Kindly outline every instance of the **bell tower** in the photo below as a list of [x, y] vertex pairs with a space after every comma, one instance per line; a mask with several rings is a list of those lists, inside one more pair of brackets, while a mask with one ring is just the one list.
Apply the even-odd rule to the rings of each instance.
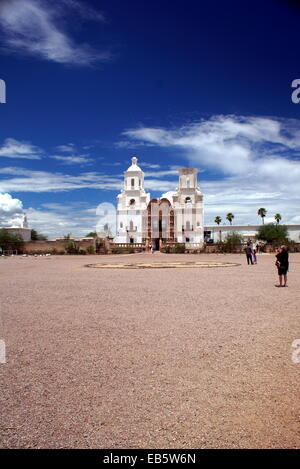
[[203, 195], [198, 186], [197, 176], [198, 170], [195, 168], [183, 168], [179, 170], [179, 186], [175, 196], [173, 196], [176, 220], [176, 237], [178, 242], [189, 243], [203, 243], [204, 225]]
[[114, 242], [121, 243], [137, 243], [141, 242], [145, 236], [143, 232], [143, 218], [150, 198], [150, 194], [147, 194], [144, 189], [144, 173], [141, 168], [137, 165], [137, 157], [131, 157], [131, 165], [124, 173], [124, 183], [122, 191], [117, 197], [117, 235]]

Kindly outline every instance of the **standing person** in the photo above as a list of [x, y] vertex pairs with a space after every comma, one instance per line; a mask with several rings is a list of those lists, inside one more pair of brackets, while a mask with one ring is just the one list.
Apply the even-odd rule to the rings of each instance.
[[287, 285], [287, 274], [289, 266], [289, 256], [286, 245], [282, 245], [279, 251], [275, 256], [276, 258], [276, 262], [275, 264], [278, 270], [279, 281], [279, 285], [276, 285], [276, 287], [286, 287]]
[[253, 253], [252, 249], [250, 245], [250, 242], [247, 242], [247, 246], [244, 248], [244, 252], [245, 250], [248, 266], [251, 262], [251, 265], [253, 265], [252, 255]]
[[257, 264], [257, 262], [256, 249], [253, 249], [252, 258], [254, 264]]

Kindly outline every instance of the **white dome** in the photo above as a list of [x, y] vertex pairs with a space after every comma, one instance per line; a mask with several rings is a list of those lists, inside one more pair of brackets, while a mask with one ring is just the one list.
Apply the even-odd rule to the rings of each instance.
[[142, 172], [141, 168], [135, 163], [137, 163], [137, 159], [136, 157], [132, 157], [131, 159], [132, 163], [130, 167], [128, 168], [126, 172]]

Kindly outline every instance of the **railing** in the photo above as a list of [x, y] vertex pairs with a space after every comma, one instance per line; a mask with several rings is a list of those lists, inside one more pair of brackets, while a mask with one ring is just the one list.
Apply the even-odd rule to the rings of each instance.
[[187, 242], [189, 243], [185, 243], [186, 250], [187, 249], [201, 249], [202, 245], [201, 243], [195, 243]]
[[145, 244], [143, 243], [110, 243], [110, 246], [113, 248], [119, 248], [117, 247], [124, 248], [145, 248]]
[[136, 232], [137, 230], [137, 226], [133, 227], [126, 227], [126, 231], [129, 232]]

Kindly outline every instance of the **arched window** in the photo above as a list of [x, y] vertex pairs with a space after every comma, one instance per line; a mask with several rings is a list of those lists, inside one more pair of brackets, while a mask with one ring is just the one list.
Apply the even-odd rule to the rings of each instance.
[[188, 232], [191, 228], [190, 221], [186, 221], [186, 229]]
[[133, 222], [131, 219], [130, 224], [130, 226], [129, 227], [131, 232], [133, 229]]
[[133, 177], [131, 180], [131, 187], [133, 188], [135, 184], [135, 181]]
[[120, 222], [120, 228], [123, 228], [123, 222]]
[[190, 188], [190, 180], [188, 177], [186, 180], [186, 187], [189, 188]]
[[135, 204], [135, 199], [131, 199], [129, 204], [131, 205], [129, 206], [134, 206]]
[[191, 198], [190, 197], [186, 197], [185, 202], [185, 204], [191, 204], [192, 202]]

